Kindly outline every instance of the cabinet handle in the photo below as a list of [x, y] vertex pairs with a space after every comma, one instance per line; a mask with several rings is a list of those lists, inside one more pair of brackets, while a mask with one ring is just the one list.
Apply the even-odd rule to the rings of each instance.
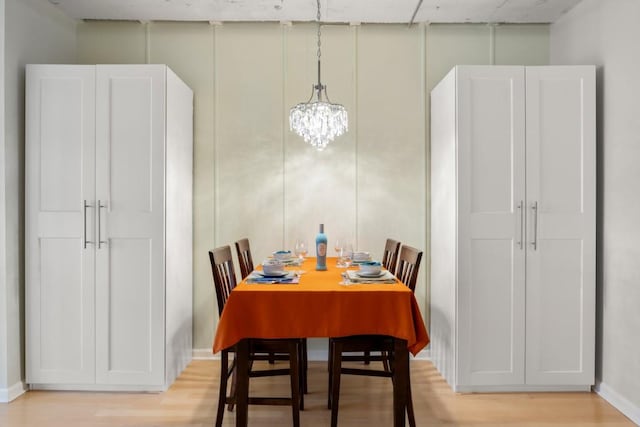
[[531, 244], [532, 244], [534, 250], [537, 250], [537, 243], [538, 221], [538, 203], [537, 201], [533, 203], [532, 208], [534, 223], [533, 240]]
[[102, 229], [101, 222], [101, 212], [102, 208], [106, 208], [106, 205], [103, 205], [99, 199], [98, 201], [98, 240], [97, 238], [98, 245], [98, 249], [102, 248], [101, 247], [101, 244], [105, 244], [109, 243], [107, 241], [103, 241], [101, 237], [101, 227]]
[[87, 244], [91, 244], [95, 243], [87, 240], [87, 208], [93, 207], [93, 205], [87, 203], [87, 199], [83, 200], [83, 238], [82, 236], [83, 242], [83, 248], [85, 249], [87, 248]]
[[518, 244], [521, 250], [523, 249], [524, 229], [524, 202], [521, 200], [517, 208], [519, 210], [520, 214], [520, 238]]

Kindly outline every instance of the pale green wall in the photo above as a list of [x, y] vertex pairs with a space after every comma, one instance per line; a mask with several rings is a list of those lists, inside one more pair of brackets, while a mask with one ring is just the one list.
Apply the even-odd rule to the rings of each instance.
[[433, 24], [428, 27], [427, 47], [428, 59], [427, 72], [427, 81], [429, 91], [435, 86], [454, 65], [547, 65], [549, 61], [549, 26], [545, 24], [514, 25], [444, 24]]
[[494, 63], [497, 65], [546, 65], [549, 61], [549, 25], [502, 25], [495, 27], [495, 41], [494, 45], [495, 59]]
[[455, 64], [548, 64], [548, 25], [508, 25], [491, 27], [486, 25], [327, 25], [322, 28], [323, 79], [332, 101], [344, 104], [349, 111], [350, 131], [322, 153], [315, 152], [288, 130], [288, 108], [308, 98], [316, 71], [315, 24], [244, 23], [215, 25], [203, 23], [165, 23], [90, 22], [78, 24], [78, 56], [81, 63], [167, 63], [195, 92], [194, 214], [194, 349], [210, 348], [218, 317], [206, 250], [249, 236], [256, 263], [277, 247], [291, 247], [296, 238], [305, 237], [310, 243], [320, 222], [325, 222], [330, 239], [340, 236], [350, 238], [360, 248], [379, 256], [387, 236], [426, 250], [416, 295], [427, 319], [428, 238], [429, 91]]

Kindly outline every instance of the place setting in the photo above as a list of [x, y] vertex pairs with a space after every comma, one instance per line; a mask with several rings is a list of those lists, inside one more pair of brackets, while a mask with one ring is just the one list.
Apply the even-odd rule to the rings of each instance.
[[301, 270], [291, 270], [290, 267], [297, 267], [301, 266], [307, 253], [307, 247], [305, 242], [300, 240], [296, 242], [294, 255], [291, 250], [279, 250], [272, 253], [262, 264], [262, 270], [254, 270], [246, 279], [246, 283], [277, 284], [298, 284], [300, 276], [305, 271]]
[[294, 256], [290, 250], [280, 250], [272, 253], [272, 255], [267, 258], [264, 262], [271, 262], [276, 261], [285, 266], [297, 266], [301, 265], [304, 260], [301, 256]]
[[357, 270], [346, 270], [343, 277], [345, 278], [344, 284], [392, 284], [396, 283], [397, 279], [390, 271], [383, 269], [381, 263], [377, 261], [367, 261], [359, 263]]
[[253, 284], [295, 284], [299, 283], [299, 274], [295, 271], [285, 270], [285, 264], [279, 260], [269, 260], [262, 263], [262, 270], [253, 270], [246, 279], [246, 283]]
[[[346, 269], [342, 274], [343, 280], [341, 284], [345, 285], [360, 284], [391, 284], [396, 283], [397, 279], [391, 272], [383, 268], [381, 262], [373, 260], [369, 252], [361, 251], [353, 251], [351, 245], [345, 244], [340, 246], [336, 243], [336, 248], [338, 255], [337, 267]], [[352, 266], [357, 266], [359, 269], [348, 269]]]

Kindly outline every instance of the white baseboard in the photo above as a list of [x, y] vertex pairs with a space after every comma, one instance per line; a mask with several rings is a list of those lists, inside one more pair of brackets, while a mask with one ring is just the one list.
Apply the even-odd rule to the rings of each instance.
[[414, 358], [416, 360], [427, 361], [431, 361], [430, 352], [430, 348], [426, 348], [428, 349], [424, 349], [417, 354]]
[[633, 422], [640, 426], [640, 407], [631, 402], [626, 398], [621, 395], [605, 383], [599, 382], [593, 387], [596, 393], [621, 412]]
[[0, 403], [6, 403], [10, 402], [18, 397], [27, 391], [27, 386], [23, 382], [19, 382], [8, 388], [0, 388]]
[[220, 353], [213, 354], [213, 352], [211, 348], [205, 348], [203, 349], [193, 349], [192, 352], [192, 358], [195, 360], [219, 360], [220, 358]]
[[591, 385], [532, 385], [522, 384], [520, 385], [481, 385], [465, 386], [459, 385], [452, 387], [453, 391], [456, 393], [519, 393], [562, 392], [574, 392], [591, 393]]
[[[221, 358], [218, 352], [215, 356], [210, 348], [203, 349], [193, 349], [193, 360], [218, 360]], [[308, 350], [308, 361], [328, 361], [328, 352], [326, 348], [321, 350]], [[426, 349], [420, 352], [414, 359], [417, 360], [430, 360], [430, 351]]]
[[328, 349], [324, 348], [326, 349], [308, 350], [307, 355], [308, 360], [311, 361], [328, 361]]

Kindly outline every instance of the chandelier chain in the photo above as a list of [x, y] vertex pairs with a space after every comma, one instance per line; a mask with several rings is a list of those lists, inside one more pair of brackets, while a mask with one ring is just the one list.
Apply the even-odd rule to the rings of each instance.
[[319, 61], [321, 57], [321, 23], [320, 4], [320, 0], [317, 0], [317, 51], [317, 55]]
[[[317, 50], [318, 82], [312, 86], [311, 96], [307, 102], [298, 104], [291, 108], [289, 116], [290, 130], [303, 137], [304, 141], [309, 143], [320, 151], [324, 150], [330, 142], [348, 130], [348, 115], [346, 109], [341, 104], [333, 104], [326, 95], [326, 86], [321, 83], [321, 25], [320, 0], [317, 0]], [[315, 91], [318, 100], [312, 102]]]

